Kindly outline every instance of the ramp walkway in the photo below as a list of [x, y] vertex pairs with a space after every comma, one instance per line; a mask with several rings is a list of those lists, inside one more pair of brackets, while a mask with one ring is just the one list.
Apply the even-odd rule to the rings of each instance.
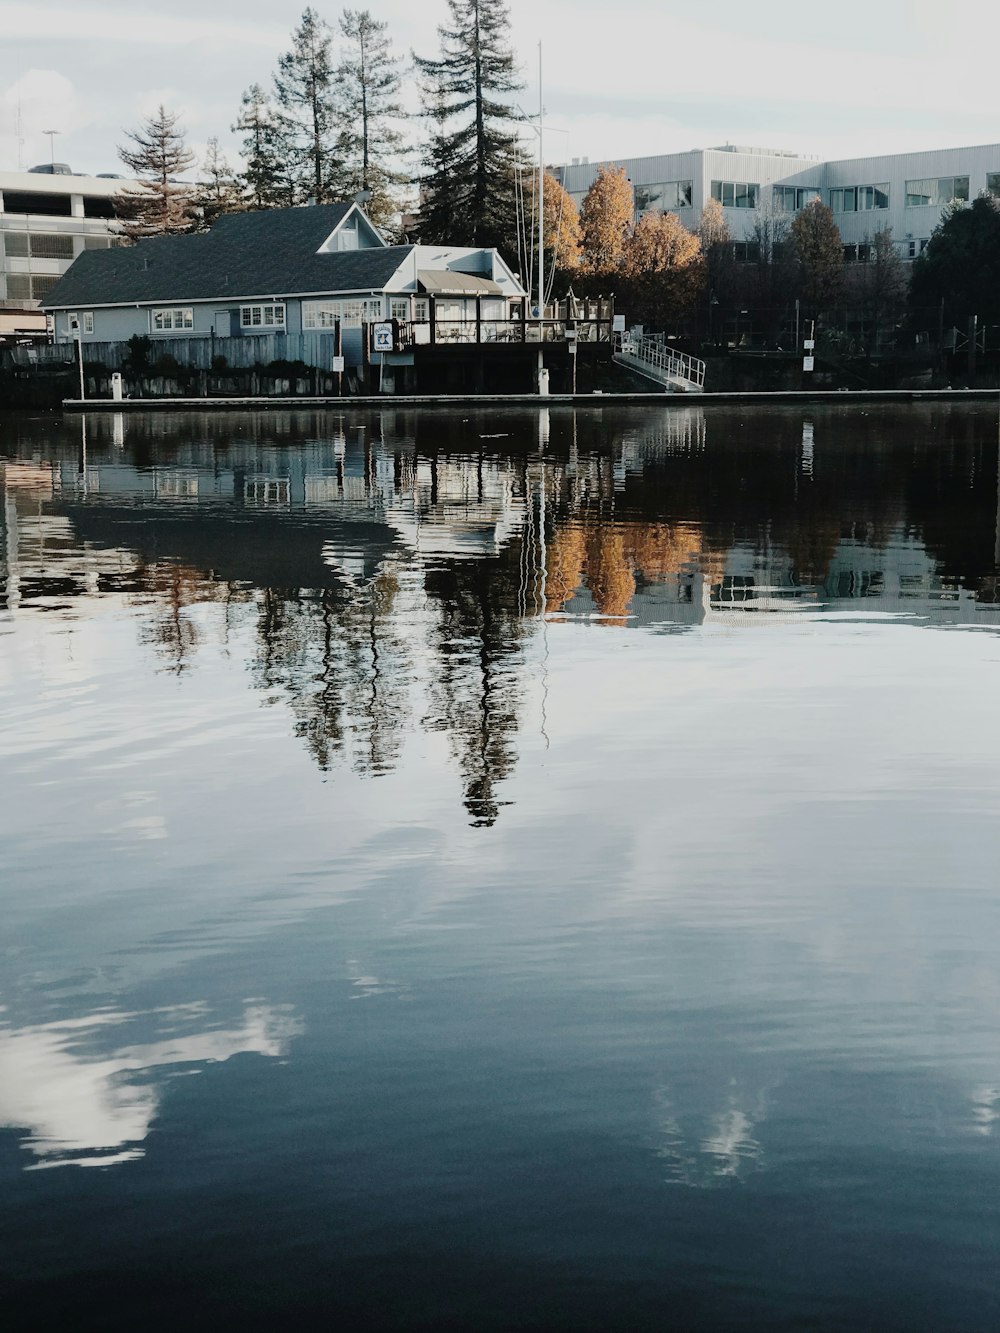
[[699, 393], [704, 391], [705, 362], [669, 348], [654, 338], [635, 338], [627, 333], [616, 333], [613, 354], [615, 362], [635, 371], [663, 387], [668, 392]]

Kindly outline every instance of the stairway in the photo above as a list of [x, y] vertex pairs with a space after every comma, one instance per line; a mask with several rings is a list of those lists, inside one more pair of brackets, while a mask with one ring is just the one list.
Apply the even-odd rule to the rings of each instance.
[[704, 391], [705, 361], [672, 350], [653, 338], [634, 338], [630, 333], [616, 333], [614, 337], [614, 361], [648, 378], [669, 392], [695, 393]]

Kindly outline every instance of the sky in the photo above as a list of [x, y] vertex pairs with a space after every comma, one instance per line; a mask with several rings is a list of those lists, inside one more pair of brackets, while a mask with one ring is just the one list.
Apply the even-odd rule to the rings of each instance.
[[[731, 143], [787, 149], [824, 159], [1000, 141], [1000, 98], [994, 69], [1000, 36], [1000, 7], [974, 0], [952, 8], [930, 0], [841, 0], [825, 7], [781, 0], [715, 0], [709, 7], [663, 0], [509, 0], [513, 44], [524, 72], [523, 108], [535, 112], [538, 104], [538, 45], [542, 43], [548, 160], [623, 158]], [[50, 141], [43, 131], [57, 130], [54, 158], [82, 172], [122, 171], [115, 148], [161, 102], [178, 113], [199, 158], [212, 135], [234, 161], [239, 143], [231, 131], [242, 91], [254, 81], [266, 85], [304, 9], [304, 0], [188, 0], [0, 0], [0, 171], [49, 161]], [[387, 22], [398, 54], [435, 55], [438, 24], [447, 19], [447, 0], [367, 0], [373, 15]], [[313, 1], [318, 12], [333, 24], [345, 5]], [[412, 133], [418, 138], [423, 123], [413, 114]], [[420, 109], [412, 91], [407, 104], [412, 114]], [[23, 143], [17, 143], [18, 107]]]

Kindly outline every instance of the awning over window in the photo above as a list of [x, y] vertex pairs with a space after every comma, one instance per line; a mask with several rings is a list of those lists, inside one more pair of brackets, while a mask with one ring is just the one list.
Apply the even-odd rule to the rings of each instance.
[[419, 284], [424, 292], [437, 296], [503, 296], [503, 291], [498, 284], [484, 276], [446, 270], [419, 270], [417, 275]]

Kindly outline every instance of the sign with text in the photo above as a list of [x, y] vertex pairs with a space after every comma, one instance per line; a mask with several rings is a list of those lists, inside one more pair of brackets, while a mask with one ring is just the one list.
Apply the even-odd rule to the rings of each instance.
[[803, 371], [810, 372], [814, 370], [814, 356], [808, 355], [803, 358]]
[[335, 373], [343, 373], [345, 369], [345, 359], [343, 355], [339, 356], [335, 355], [332, 359], [332, 371]]
[[394, 352], [395, 346], [394, 325], [390, 322], [373, 323], [371, 332], [372, 344], [372, 351], [376, 353]]

